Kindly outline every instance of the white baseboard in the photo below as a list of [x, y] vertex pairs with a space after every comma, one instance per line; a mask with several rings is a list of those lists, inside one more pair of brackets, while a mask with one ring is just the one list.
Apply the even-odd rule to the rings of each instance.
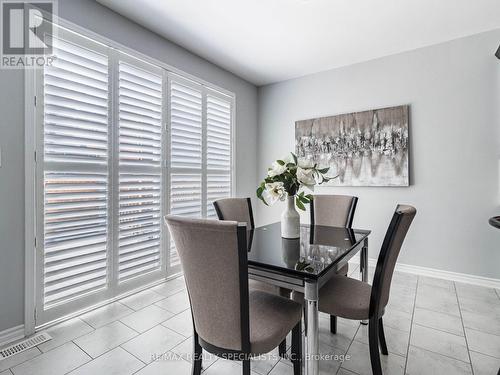
[[[397, 263], [395, 270], [401, 272], [431, 277], [453, 281], [465, 283], [484, 287], [500, 289], [500, 279], [490, 278], [479, 276], [436, 269], [432, 268], [399, 263]], [[351, 259], [349, 263], [359, 265], [359, 256], [356, 256]], [[368, 262], [370, 266], [376, 267], [376, 259], [369, 258]]]
[[0, 331], [0, 347], [1, 347], [14, 341], [21, 339], [25, 337], [25, 330], [24, 325], [20, 325], [3, 331]]

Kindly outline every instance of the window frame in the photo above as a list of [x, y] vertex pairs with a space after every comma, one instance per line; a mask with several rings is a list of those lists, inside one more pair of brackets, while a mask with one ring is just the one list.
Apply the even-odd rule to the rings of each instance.
[[[43, 155], [43, 143], [40, 149], [40, 140], [43, 140], [43, 126], [37, 126], [39, 111], [43, 111], [43, 91], [37, 81], [37, 69], [26, 69], [24, 74], [25, 82], [25, 203], [25, 335], [30, 335], [37, 329], [46, 327], [132, 294], [164, 281], [164, 279], [148, 282], [134, 288], [108, 288], [104, 296], [94, 299], [90, 296], [91, 302], [76, 304], [73, 312], [58, 318], [56, 313], [54, 319], [43, 319], [44, 323], [39, 325], [40, 313], [37, 309], [41, 295], [37, 291], [37, 282], [43, 280], [39, 274], [43, 267], [36, 267], [43, 255], [43, 222], [38, 216], [43, 217], [43, 175], [39, 175], [44, 166], [39, 157]], [[170, 82], [173, 77], [201, 86], [204, 97], [203, 116], [206, 128], [206, 91], [219, 96], [231, 102], [230, 142], [231, 146], [230, 191], [234, 196], [236, 186], [235, 171], [236, 130], [235, 125], [236, 95], [232, 92], [183, 71], [63, 19], [56, 17], [54, 23], [58, 30], [55, 34], [56, 38], [60, 31], [90, 39], [90, 43], [97, 43], [109, 51], [109, 72], [110, 102], [118, 99], [118, 88], [115, 84], [118, 78], [118, 64], [121, 57], [141, 60], [162, 70], [163, 90], [162, 127], [165, 131], [163, 153], [164, 157], [163, 180], [166, 195], [163, 204], [164, 212], [170, 212], [170, 137], [170, 111], [169, 98]], [[169, 233], [166, 231], [162, 248], [163, 266], [161, 271], [167, 279], [176, 277], [181, 269], [170, 270]], [[113, 168], [113, 176], [117, 173], [117, 161], [115, 149], [117, 145], [117, 137], [111, 133], [109, 143], [113, 157], [109, 161], [109, 169]], [[110, 133], [118, 131], [117, 119], [118, 104], [110, 105]], [[202, 195], [202, 211], [206, 214], [206, 197]], [[111, 239], [111, 253], [116, 253], [116, 243]], [[111, 256], [108, 267], [115, 267], [116, 260]], [[109, 212], [113, 215], [115, 202], [110, 202]], [[206, 182], [206, 164], [201, 177]], [[111, 183], [116, 178], [110, 178], [109, 189], [116, 188]], [[206, 133], [202, 140], [206, 152]], [[111, 228], [116, 229], [116, 224], [112, 221]], [[111, 232], [110, 237], [115, 237]]]

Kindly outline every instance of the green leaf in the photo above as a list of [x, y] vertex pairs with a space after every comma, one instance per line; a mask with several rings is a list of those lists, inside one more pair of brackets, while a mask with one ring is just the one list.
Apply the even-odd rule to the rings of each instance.
[[285, 163], [283, 160], [277, 160], [277, 163], [282, 166], [286, 164]]
[[310, 203], [310, 200], [304, 196], [299, 196], [300, 199], [303, 203], [308, 204]]
[[267, 202], [266, 202], [262, 196], [258, 198], [267, 206], [269, 206]]
[[322, 174], [326, 174], [330, 168], [328, 166], [327, 168], [319, 169], [317, 171]]
[[307, 194], [306, 196], [311, 202], [313, 199], [313, 195], [311, 194]]
[[261, 198], [262, 196], [262, 192], [263, 194], [264, 188], [261, 186], [259, 186], [256, 192], [258, 198]]
[[306, 210], [305, 207], [302, 202], [301, 202], [299, 197], [296, 197], [296, 204], [299, 209], [304, 211]]
[[297, 156], [293, 153], [291, 153], [292, 156], [295, 164], [297, 164], [298, 163]]

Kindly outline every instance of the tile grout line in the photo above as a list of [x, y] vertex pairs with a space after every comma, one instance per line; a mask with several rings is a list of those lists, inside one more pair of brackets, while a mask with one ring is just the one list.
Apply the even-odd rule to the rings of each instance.
[[69, 374], [74, 371], [92, 362], [96, 359], [105, 354], [109, 352], [102, 353], [99, 357], [94, 358], [82, 348], [72, 340], [70, 342], [72, 343], [79, 349], [84, 353], [90, 358], [90, 360], [65, 373], [65, 374]]
[[466, 331], [463, 319], [461, 306], [460, 301], [458, 297], [458, 294], [455, 282], [453, 282], [456, 298], [459, 310], [461, 323], [462, 323], [462, 327], [464, 332], [464, 337], [466, 345], [469, 362], [472, 373], [472, 375], [474, 375], [474, 370], [470, 353]]
[[[168, 351], [179, 357], [184, 361], [192, 365], [192, 362], [184, 358], [182, 354], [178, 354], [174, 352], [174, 350], [185, 342], [189, 340], [193, 341], [192, 340], [193, 336], [190, 336], [176, 345]], [[202, 373], [204, 372], [220, 359], [220, 357], [215, 356], [215, 355], [208, 352], [204, 349], [202, 349], [202, 355], [207, 354], [211, 355], [209, 356], [214, 356], [216, 359], [205, 368], [202, 367]]]
[[460, 318], [459, 316], [447, 313], [448, 312], [439, 311], [431, 309], [430, 309], [427, 307], [415, 307], [421, 310], [424, 310], [433, 313], [441, 314], [446, 315], [453, 318]]
[[417, 308], [422, 309], [433, 313], [444, 314], [449, 316], [452, 317], [460, 319], [462, 317], [460, 316], [454, 315], [446, 313], [447, 312], [440, 311], [436, 309], [431, 309], [427, 307], [419, 307]]
[[[84, 314], [80, 315], [79, 318], [94, 329], [95, 330], [96, 330], [108, 325], [117, 321], [122, 321], [120, 320], [134, 313], [136, 311], [132, 309], [131, 309], [127, 306], [119, 302], [119, 301], [120, 300], [116, 301]], [[115, 320], [113, 320], [104, 324], [99, 326], [95, 326], [93, 325], [89, 322], [87, 322], [83, 316], [96, 311], [104, 307], [108, 307], [114, 304], [119, 304], [129, 310], [131, 311], [129, 313], [127, 310], [127, 314], [126, 314]]]
[[[468, 330], [477, 332], [483, 334], [498, 337], [500, 337], [500, 335], [493, 333], [487, 332], [484, 330], [482, 330], [475, 328], [466, 327]], [[470, 351], [476, 352], [481, 354], [485, 354], [486, 353], [482, 353], [476, 350], [472, 350]], [[496, 357], [494, 358], [499, 358], [500, 360], [500, 357]], [[491, 356], [490, 354], [489, 356]]]
[[489, 354], [482, 353], [478, 351], [474, 350], [470, 350], [470, 352], [479, 354], [483, 356], [488, 357], [492, 359], [496, 360], [500, 362], [500, 358], [499, 357], [495, 357]]
[[[417, 345], [413, 345], [413, 347], [423, 350], [430, 353], [435, 354], [439, 356], [445, 357], [454, 361], [463, 363], [464, 364], [470, 364], [471, 363], [464, 360], [458, 359], [447, 354], [438, 353], [438, 352], [431, 350], [428, 349]], [[483, 353], [478, 353], [481, 354]]]
[[147, 363], [145, 362], [141, 359], [129, 351], [125, 348], [120, 345], [121, 346], [117, 346], [120, 348], [131, 355], [132, 356], [138, 360], [146, 366], [141, 367], [143, 368], [153, 362], [155, 361], [152, 361]]
[[[420, 327], [421, 327], [437, 331], [447, 334], [452, 335], [463, 338], [465, 337], [465, 332], [464, 335], [458, 335], [458, 334], [447, 331], [445, 331], [439, 328], [434, 327], [430, 327], [424, 324], [420, 323], [412, 323], [414, 324]], [[457, 317], [456, 317], [454, 318], [459, 318]]]
[[411, 319], [410, 330], [408, 338], [407, 350], [406, 354], [404, 370], [403, 374], [407, 374], [407, 367], [408, 363], [409, 353], [411, 342], [411, 337], [413, 328], [413, 324], [416, 306], [416, 303], [419, 285], [420, 277], [419, 275], [417, 278], [415, 289], [415, 294], [413, 304], [412, 315]]
[[[166, 297], [156, 292], [152, 291], [153, 293], [157, 294], [161, 298], [145, 305], [137, 309], [131, 306], [126, 304], [125, 302], [120, 302], [124, 305], [135, 312], [139, 311], [156, 303], [162, 301], [169, 297]], [[125, 298], [125, 299], [133, 297], [134, 297], [138, 294], [135, 294], [130, 296]], [[145, 292], [143, 291], [141, 292], [137, 293], [139, 294]], [[118, 301], [122, 301], [124, 300], [120, 300]]]
[[[43, 345], [43, 343], [35, 347], [42, 353], [40, 354], [44, 354], [61, 347], [62, 346], [77, 339], [92, 333], [96, 331], [96, 328], [95, 328], [91, 325], [79, 317], [76, 317], [69, 320], [60, 324], [63, 324], [72, 320], [77, 319], [79, 320], [88, 326], [92, 329], [92, 331], [84, 333], [59, 344], [59, 345], [55, 346], [52, 348], [44, 352], [39, 346]], [[50, 335], [49, 329], [45, 329], [40, 332], [45, 332], [49, 334]], [[55, 325], [55, 326], [50, 328], [58, 327], [57, 326], [59, 325]], [[57, 339], [57, 337], [52, 339]]]
[[[348, 352], [353, 343], [354, 343], [355, 339], [356, 336], [361, 326], [361, 322], [360, 321], [353, 336], [347, 348], [344, 353], [344, 355], [347, 355]], [[342, 361], [337, 371], [337, 375], [338, 373], [342, 367], [344, 361]]]
[[[116, 320], [119, 321], [128, 328], [132, 330], [138, 334], [139, 335], [140, 335], [146, 332], [155, 327], [156, 327], [156, 325], [150, 328], [143, 332], [138, 331], [119, 319], [120, 320]], [[161, 324], [160, 322], [158, 325]]]

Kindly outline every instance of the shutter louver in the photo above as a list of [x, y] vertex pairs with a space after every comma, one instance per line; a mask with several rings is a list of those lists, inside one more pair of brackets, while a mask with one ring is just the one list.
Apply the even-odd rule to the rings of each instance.
[[107, 169], [109, 148], [108, 131], [108, 57], [91, 50], [60, 39], [52, 39], [54, 52], [58, 57], [51, 66], [46, 67], [43, 74], [44, 90], [44, 221], [44, 262], [43, 304], [46, 309], [107, 287], [108, 245], [108, 173]]
[[120, 61], [119, 66], [119, 232], [119, 280], [122, 281], [161, 269], [161, 253], [162, 231], [161, 221], [162, 211], [162, 77], [124, 62]]

